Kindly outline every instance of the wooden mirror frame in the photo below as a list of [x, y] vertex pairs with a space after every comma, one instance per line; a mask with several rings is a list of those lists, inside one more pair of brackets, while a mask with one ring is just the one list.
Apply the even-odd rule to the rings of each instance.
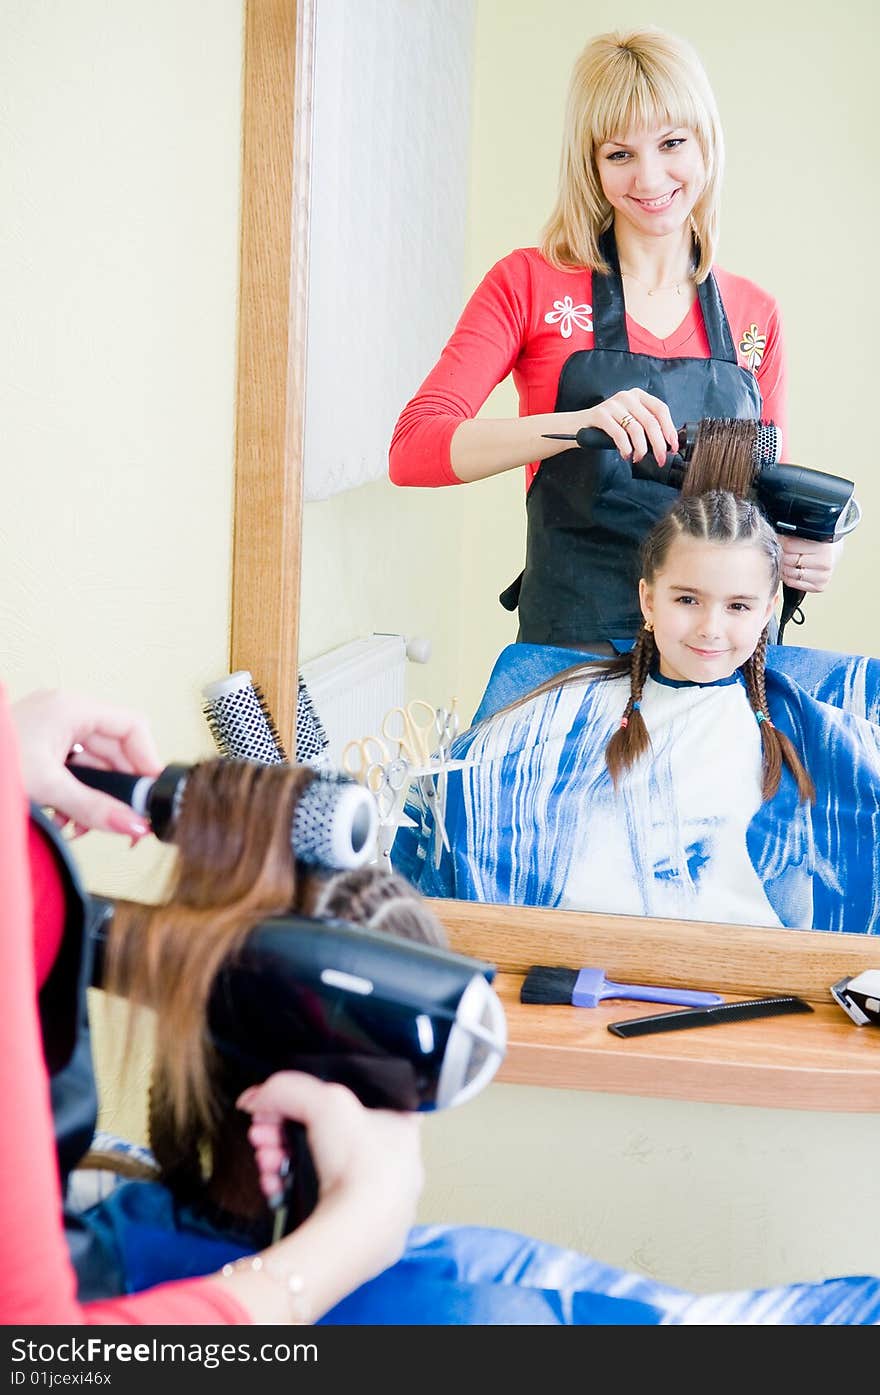
[[301, 550], [302, 468], [307, 312], [310, 141], [315, 13], [312, 0], [245, 0], [240, 273], [230, 649], [230, 670], [248, 669], [262, 688], [287, 751], [294, 751]]

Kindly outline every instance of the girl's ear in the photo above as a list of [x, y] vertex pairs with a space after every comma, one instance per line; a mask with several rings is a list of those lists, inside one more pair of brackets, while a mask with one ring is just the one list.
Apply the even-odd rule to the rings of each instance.
[[644, 620], [649, 620], [653, 618], [653, 593], [652, 589], [644, 578], [641, 578], [639, 582], [639, 602]]

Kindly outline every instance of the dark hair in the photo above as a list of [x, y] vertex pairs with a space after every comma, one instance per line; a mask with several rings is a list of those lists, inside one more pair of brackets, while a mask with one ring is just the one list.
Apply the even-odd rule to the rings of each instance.
[[[757, 505], [726, 490], [713, 490], [703, 494], [681, 497], [645, 538], [641, 553], [641, 575], [650, 585], [662, 567], [673, 543], [682, 536], [720, 544], [752, 543], [761, 548], [767, 557], [769, 590], [775, 593], [781, 575], [781, 549], [775, 534]], [[627, 770], [652, 747], [640, 706], [643, 689], [657, 651], [652, 631], [642, 625], [630, 653], [606, 662], [594, 661], [574, 666], [541, 685], [521, 701], [593, 675], [605, 680], [629, 674], [631, 691], [618, 728], [606, 747], [607, 766], [616, 787]], [[801, 801], [814, 801], [815, 788], [790, 739], [772, 725], [767, 705], [765, 667], [768, 633], [765, 627], [752, 656], [741, 666], [748, 697], [760, 726], [763, 770], [762, 795], [766, 801], [778, 792], [783, 761], [794, 776]]]

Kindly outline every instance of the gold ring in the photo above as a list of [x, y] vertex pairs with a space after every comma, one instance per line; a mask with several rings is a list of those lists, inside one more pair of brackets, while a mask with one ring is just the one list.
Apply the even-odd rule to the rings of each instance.
[[629, 423], [633, 420], [633, 416], [631, 413], [627, 412], [621, 420], [620, 418], [619, 425], [625, 430]]
[[802, 579], [803, 571], [802, 567], [796, 566], [795, 570], [796, 572], [797, 578], [799, 581]]
[[798, 554], [794, 565], [798, 568], [800, 568], [802, 561], [803, 554]]

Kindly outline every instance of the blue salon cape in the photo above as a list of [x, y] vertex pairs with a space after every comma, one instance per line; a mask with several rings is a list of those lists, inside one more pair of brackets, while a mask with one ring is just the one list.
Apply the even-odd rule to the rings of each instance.
[[816, 804], [800, 805], [793, 777], [784, 767], [779, 793], [767, 803], [760, 797], [760, 738], [741, 679], [703, 686], [648, 680], [642, 708], [654, 745], [653, 758], [639, 763], [614, 793], [603, 755], [626, 701], [628, 681], [591, 679], [549, 693], [489, 722], [482, 721], [561, 670], [586, 659], [582, 652], [517, 644], [502, 652], [472, 726], [455, 744], [452, 755], [475, 764], [449, 773], [445, 822], [450, 846], [441, 853], [429, 800], [413, 798], [406, 810], [417, 826], [400, 830], [391, 853], [394, 867], [427, 894], [494, 902], [880, 934], [880, 660], [774, 646], [768, 651], [767, 696], [772, 720], [793, 741], [817, 786]]
[[[880, 1278], [849, 1276], [816, 1283], [792, 1284], [769, 1289], [695, 1295], [594, 1260], [582, 1254], [504, 1230], [483, 1227], [438, 1225], [413, 1228], [402, 1260], [354, 1292], [321, 1319], [321, 1325], [703, 1325], [873, 1325], [880, 1322]], [[246, 1247], [203, 1227], [197, 1227], [160, 1183], [125, 1182], [85, 1215], [120, 1255], [129, 1293], [164, 1282], [211, 1273], [248, 1252]]]

